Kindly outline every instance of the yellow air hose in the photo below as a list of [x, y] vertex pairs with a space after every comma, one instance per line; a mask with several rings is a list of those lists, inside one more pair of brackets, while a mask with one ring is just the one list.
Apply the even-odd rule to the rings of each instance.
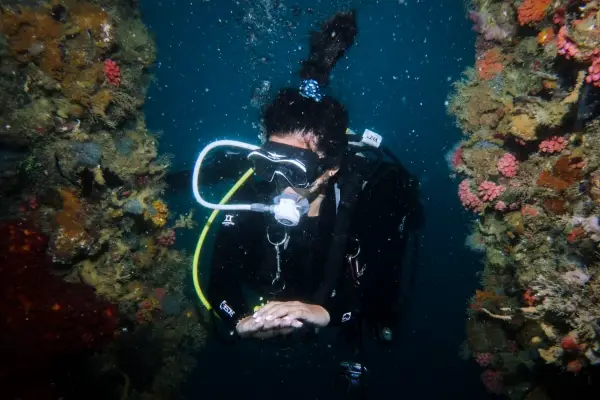
[[119, 371], [123, 378], [123, 389], [122, 394], [120, 400], [128, 400], [129, 396], [130, 384], [130, 379], [128, 375], [123, 372], [124, 371], [119, 370]]
[[[209, 229], [216, 218], [220, 210], [213, 210], [206, 223], [199, 237], [193, 259], [193, 282], [196, 293], [201, 302], [206, 309], [210, 311], [212, 307], [202, 291], [199, 278], [199, 262], [202, 246], [207, 236]], [[250, 177], [255, 171], [250, 167], [224, 196], [219, 203], [221, 205], [227, 203], [235, 193]]]

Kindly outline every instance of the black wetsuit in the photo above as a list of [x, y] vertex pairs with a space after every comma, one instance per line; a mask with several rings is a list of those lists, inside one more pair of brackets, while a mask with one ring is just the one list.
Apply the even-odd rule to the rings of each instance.
[[[318, 217], [303, 216], [298, 227], [286, 228], [276, 222], [271, 215], [247, 211], [223, 212], [221, 225], [217, 234], [212, 257], [208, 290], [208, 299], [228, 330], [232, 333], [238, 320], [252, 313], [254, 307], [269, 300], [295, 300], [311, 303], [319, 303], [329, 312], [332, 325], [345, 324], [358, 319], [392, 326], [397, 317], [397, 309], [400, 287], [400, 276], [408, 235], [422, 215], [418, 195], [417, 182], [401, 167], [386, 162], [375, 167], [371, 163], [356, 156], [352, 156], [353, 171], [360, 172], [360, 187], [347, 232], [345, 251], [346, 255], [353, 255], [360, 251], [353, 266], [365, 273], [357, 281], [347, 257], [343, 259], [334, 285], [324, 298], [317, 300], [315, 296], [328, 273], [327, 259], [340, 208], [345, 205], [350, 180], [343, 178], [349, 172], [341, 173], [336, 185], [331, 184], [322, 203]], [[270, 203], [274, 195], [269, 184], [249, 181], [236, 194], [229, 204]], [[277, 252], [274, 245], [269, 242], [267, 233], [271, 242], [280, 243], [280, 279], [274, 283], [277, 269]]]

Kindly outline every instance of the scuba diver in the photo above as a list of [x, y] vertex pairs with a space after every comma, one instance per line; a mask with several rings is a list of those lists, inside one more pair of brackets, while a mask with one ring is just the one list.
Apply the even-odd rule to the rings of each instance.
[[[353, 44], [357, 33], [356, 17], [354, 11], [338, 13], [311, 36], [309, 59], [302, 62], [300, 87], [281, 89], [262, 112], [265, 143], [259, 146], [228, 140], [214, 142], [201, 151], [195, 166], [192, 181], [195, 198], [203, 206], [220, 211], [225, 214], [216, 234], [209, 271], [201, 274], [195, 269], [196, 288], [204, 302], [215, 312], [218, 330], [234, 340], [292, 337], [304, 333], [312, 335], [329, 326], [349, 327], [350, 336], [361, 337], [364, 326], [370, 327], [379, 341], [391, 342], [393, 329], [400, 317], [403, 267], [410, 237], [416, 238], [416, 230], [424, 222], [417, 181], [390, 152], [381, 147], [382, 137], [367, 129], [362, 138], [348, 133], [349, 115], [340, 102], [322, 91], [328, 83], [330, 70]], [[208, 153], [219, 147], [232, 147], [232, 158], [242, 150], [245, 161], [252, 164], [254, 176], [238, 187], [227, 203], [211, 204], [200, 194], [200, 187], [208, 182], [222, 180], [226, 169], [235, 170], [230, 164], [219, 163], [223, 170], [217, 173], [202, 165], [209, 160]], [[366, 369], [361, 361], [341, 363], [342, 373], [352, 385]], [[197, 276], [209, 276], [203, 297]], [[419, 248], [415, 239], [413, 249]]]

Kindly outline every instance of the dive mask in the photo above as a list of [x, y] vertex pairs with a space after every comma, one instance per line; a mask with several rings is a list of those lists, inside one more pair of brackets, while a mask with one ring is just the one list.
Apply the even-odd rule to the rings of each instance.
[[258, 177], [267, 181], [275, 183], [280, 187], [290, 186], [294, 188], [307, 188], [316, 180], [322, 170], [321, 165], [321, 161], [317, 154], [313, 151], [275, 142], [266, 142], [262, 147], [249, 153], [248, 158], [253, 164], [255, 173]]

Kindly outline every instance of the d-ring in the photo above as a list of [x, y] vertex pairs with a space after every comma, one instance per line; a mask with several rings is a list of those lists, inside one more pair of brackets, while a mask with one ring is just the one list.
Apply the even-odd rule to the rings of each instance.
[[348, 258], [351, 259], [355, 259], [360, 254], [361, 250], [360, 244], [358, 239], [355, 238], [354, 240], [357, 244], [357, 249], [355, 254], [353, 255], [348, 255]]
[[271, 245], [275, 246], [279, 246], [283, 244], [287, 241], [288, 237], [288, 235], [287, 230], [284, 230], [284, 234], [283, 239], [279, 242], [275, 242], [271, 240], [269, 232], [270, 226], [267, 226], [267, 239]]

